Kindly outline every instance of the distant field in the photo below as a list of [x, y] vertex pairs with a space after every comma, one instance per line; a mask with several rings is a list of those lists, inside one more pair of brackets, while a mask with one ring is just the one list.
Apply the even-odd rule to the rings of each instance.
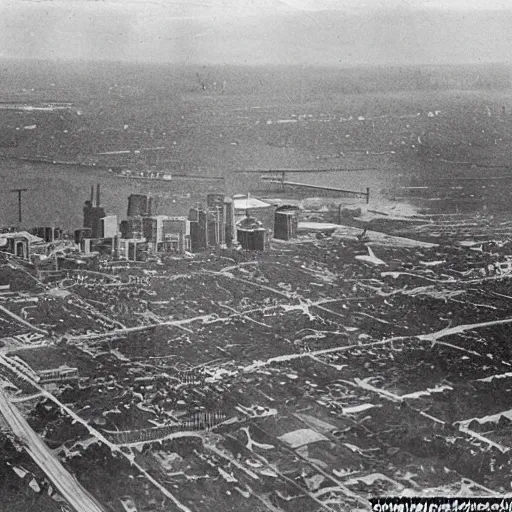
[[[299, 176], [301, 181], [359, 190], [371, 186], [372, 196], [411, 201], [436, 211], [508, 210], [512, 175], [509, 169], [512, 132], [512, 98], [503, 69], [483, 68], [410, 69], [334, 70], [259, 68], [202, 68], [184, 67], [88, 66], [48, 64], [31, 67], [24, 64], [4, 63], [0, 102], [33, 107], [28, 109], [4, 108], [0, 117], [0, 153], [13, 157], [42, 156], [66, 161], [96, 158], [102, 164], [129, 168], [145, 160], [144, 148], [163, 147], [158, 153], [160, 166], [172, 173], [198, 173], [226, 177], [228, 192], [247, 192], [247, 179], [234, 170], [284, 168], [335, 168], [372, 170]], [[90, 184], [103, 183], [103, 197], [109, 213], [125, 214], [127, 194], [147, 189], [176, 213], [186, 210], [186, 202], [171, 195], [203, 194], [196, 183], [178, 190], [174, 183], [123, 182], [102, 171], [7, 160], [0, 160], [0, 178], [3, 192], [0, 204], [0, 223], [8, 225], [16, 222], [16, 197], [4, 193], [13, 187], [26, 187], [26, 225], [54, 222], [68, 228], [81, 225], [81, 206], [89, 194]], [[142, 150], [138, 156], [96, 156], [99, 152]], [[70, 102], [65, 107], [48, 108], [47, 102]]]

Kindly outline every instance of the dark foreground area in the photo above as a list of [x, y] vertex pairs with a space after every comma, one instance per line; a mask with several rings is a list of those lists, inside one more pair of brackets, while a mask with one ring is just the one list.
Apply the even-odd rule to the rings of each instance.
[[[298, 243], [275, 243], [269, 252], [255, 256], [227, 252], [134, 265], [106, 261], [97, 272], [64, 270], [38, 273], [10, 259], [0, 267], [0, 277], [13, 283], [10, 294], [0, 297], [2, 348], [0, 358], [3, 393], [20, 410], [57, 459], [107, 511], [328, 511], [367, 510], [370, 497], [392, 495], [502, 495], [510, 492], [512, 432], [511, 366], [508, 342], [512, 291], [510, 277], [511, 236], [503, 225], [489, 228], [482, 218], [473, 221], [401, 226], [400, 235], [419, 236], [437, 245], [402, 246], [369, 241], [373, 254], [361, 242], [350, 242], [336, 232], [326, 238], [305, 237]], [[47, 490], [52, 480], [27, 458], [25, 446], [4, 426], [1, 493], [23, 510], [60, 510], [63, 497]], [[31, 477], [38, 483], [27, 490]], [[54, 369], [53, 379], [44, 371]]]

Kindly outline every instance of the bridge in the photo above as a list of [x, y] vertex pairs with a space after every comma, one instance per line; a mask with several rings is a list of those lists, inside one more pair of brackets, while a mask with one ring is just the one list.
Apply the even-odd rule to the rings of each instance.
[[370, 188], [368, 187], [363, 191], [348, 190], [334, 187], [323, 186], [288, 180], [289, 174], [311, 174], [341, 172], [349, 172], [373, 170], [373, 168], [339, 169], [275, 169], [235, 171], [238, 173], [259, 173], [261, 181], [278, 185], [278, 191], [282, 193], [288, 191], [298, 193], [302, 195], [312, 193], [326, 197], [352, 197], [365, 199], [369, 204], [370, 196]]

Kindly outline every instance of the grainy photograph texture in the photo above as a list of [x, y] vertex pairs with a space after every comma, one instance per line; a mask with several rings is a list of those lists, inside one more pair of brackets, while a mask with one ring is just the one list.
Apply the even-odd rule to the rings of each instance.
[[[512, 491], [512, 93], [511, 88], [512, 4], [495, 0], [124, 0], [0, 0], [0, 512], [299, 512], [509, 510]], [[445, 506], [431, 498], [449, 497]]]

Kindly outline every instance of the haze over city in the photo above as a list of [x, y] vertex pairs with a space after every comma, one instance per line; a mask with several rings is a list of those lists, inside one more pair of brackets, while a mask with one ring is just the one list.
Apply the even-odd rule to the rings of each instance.
[[510, 58], [512, 10], [509, 2], [476, 0], [398, 0], [354, 2], [346, 0], [258, 0], [250, 1], [224, 0], [197, 2], [179, 2], [159, 0], [100, 1], [92, 0], [59, 0], [23, 1], [1, 0], [0, 5], [0, 56], [6, 58], [110, 60], [201, 64], [350, 65], [454, 64], [508, 62]]
[[366, 512], [394, 508], [374, 503], [387, 496], [401, 501], [394, 510], [414, 510], [410, 496], [420, 496], [422, 508], [441, 510], [512, 510], [512, 382], [510, 337], [512, 286], [512, 34], [512, 0], [0, 0], [0, 512]]

